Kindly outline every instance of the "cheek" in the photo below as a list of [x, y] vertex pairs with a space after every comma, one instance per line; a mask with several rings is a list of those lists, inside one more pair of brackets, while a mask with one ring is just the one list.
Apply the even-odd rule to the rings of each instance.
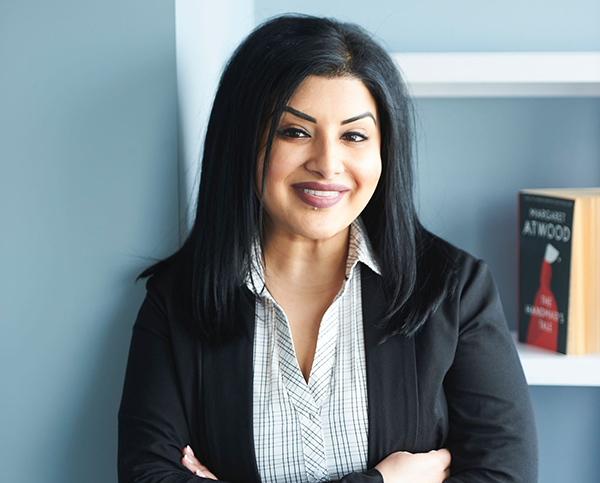
[[381, 176], [382, 170], [382, 166], [381, 161], [375, 162], [365, 163], [360, 166], [357, 171], [356, 176], [362, 188], [366, 191], [374, 191]]
[[267, 191], [283, 190], [286, 189], [286, 180], [298, 169], [297, 156], [293, 153], [287, 153], [283, 150], [279, 149], [274, 149], [271, 154], [269, 164], [266, 182], [266, 187]]
[[[268, 172], [266, 173], [265, 188], [265, 197], [273, 196], [273, 194], [281, 184], [282, 179], [285, 177], [285, 166], [281, 164], [281, 160], [273, 148], [272, 149], [269, 160]], [[259, 159], [257, 163], [255, 175], [255, 191], [260, 197], [260, 194], [262, 183], [264, 159], [264, 153]]]
[[381, 176], [382, 170], [382, 165], [381, 161], [379, 161], [373, 170], [373, 177], [372, 181], [374, 184], [376, 186]]

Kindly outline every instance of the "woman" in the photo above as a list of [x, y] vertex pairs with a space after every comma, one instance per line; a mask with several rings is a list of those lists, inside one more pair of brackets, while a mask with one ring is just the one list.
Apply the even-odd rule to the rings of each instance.
[[124, 482], [188, 482], [200, 477], [237, 483], [340, 480], [346, 483], [537, 482], [537, 438], [527, 385], [504, 316], [496, 286], [486, 263], [432, 234], [421, 225], [414, 209], [410, 102], [403, 82], [390, 56], [360, 27], [330, 19], [287, 14], [269, 20], [253, 31], [233, 54], [221, 78], [207, 130], [195, 224], [180, 251], [144, 271], [147, 293], [134, 327], [119, 418], [119, 481]]

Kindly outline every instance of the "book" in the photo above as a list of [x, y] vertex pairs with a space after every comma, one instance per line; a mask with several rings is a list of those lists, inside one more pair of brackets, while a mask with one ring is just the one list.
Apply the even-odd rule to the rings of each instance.
[[566, 355], [579, 355], [600, 352], [600, 188], [523, 189], [519, 192], [518, 295], [518, 341]]

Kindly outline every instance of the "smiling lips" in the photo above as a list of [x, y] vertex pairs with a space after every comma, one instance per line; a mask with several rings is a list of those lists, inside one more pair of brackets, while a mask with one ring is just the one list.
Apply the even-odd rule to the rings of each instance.
[[322, 209], [331, 207], [339, 202], [344, 196], [346, 191], [350, 191], [347, 186], [339, 184], [323, 184], [315, 182], [305, 182], [292, 185], [295, 194], [305, 203], [313, 207]]

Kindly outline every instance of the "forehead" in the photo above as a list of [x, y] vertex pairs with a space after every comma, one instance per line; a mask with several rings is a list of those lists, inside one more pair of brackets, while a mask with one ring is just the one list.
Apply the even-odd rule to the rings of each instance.
[[[300, 85], [287, 104], [295, 109], [312, 116], [319, 121], [333, 121], [347, 119], [367, 111], [371, 112], [377, 120], [377, 109], [375, 100], [362, 81], [354, 77], [340, 77], [328, 78], [316, 76], [308, 76]], [[284, 112], [284, 116], [295, 116]]]

